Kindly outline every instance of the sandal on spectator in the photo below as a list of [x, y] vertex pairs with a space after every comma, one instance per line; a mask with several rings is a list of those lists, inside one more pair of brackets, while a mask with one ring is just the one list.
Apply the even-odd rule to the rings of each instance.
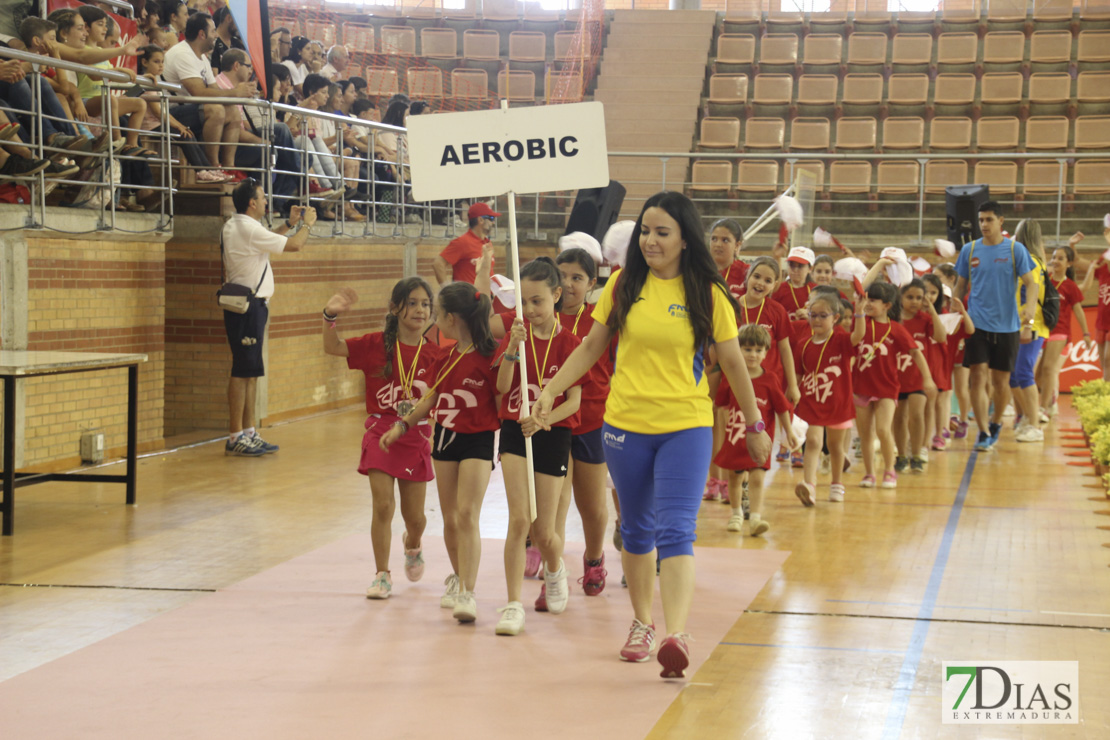
[[20, 124], [17, 122], [11, 122], [0, 125], [0, 140], [7, 141], [11, 140], [16, 137], [21, 128]]
[[46, 143], [48, 146], [75, 151], [89, 151], [92, 147], [92, 143], [87, 137], [81, 136], [70, 136], [65, 134], [57, 133], [47, 139]]

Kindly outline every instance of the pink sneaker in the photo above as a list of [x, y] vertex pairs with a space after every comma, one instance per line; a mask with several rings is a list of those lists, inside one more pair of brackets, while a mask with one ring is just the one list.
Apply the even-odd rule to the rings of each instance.
[[720, 494], [716, 484], [716, 479], [709, 479], [705, 487], [702, 501], [715, 501], [719, 500]]
[[654, 625], [647, 625], [638, 620], [634, 619], [626, 642], [619, 654], [621, 660], [629, 662], [647, 662], [655, 646], [655, 630]]
[[548, 610], [546, 595], [546, 582], [541, 587], [541, 591], [534, 604], [534, 607], [537, 612], [547, 612]]
[[727, 481], [722, 481], [722, 484], [720, 488], [720, 499], [719, 499], [722, 504], [730, 505], [731, 503], [730, 494]]
[[811, 507], [815, 505], [815, 492], [814, 487], [807, 483], [802, 482], [796, 485], [795, 491], [796, 495], [805, 507]]
[[689, 653], [687, 642], [691, 637], [686, 633], [676, 633], [665, 638], [660, 645], [657, 658], [663, 669], [660, 675], [664, 678], [685, 678], [685, 670], [689, 664]]
[[888, 471], [884, 473], [881, 487], [885, 489], [894, 489], [897, 485], [897, 473], [894, 471]]
[[867, 488], [873, 488], [876, 483], [875, 475], [867, 474], [861, 479], [860, 483], [860, 487]]
[[942, 436], [937, 435], [932, 438], [931, 449], [935, 451], [944, 451], [946, 448], [946, 443]]
[[600, 565], [591, 567], [584, 554], [583, 559], [584, 575], [578, 579], [578, 583], [582, 584], [584, 592], [588, 596], [595, 596], [601, 593], [605, 589], [607, 572], [604, 567], [604, 555], [603, 553]]
[[424, 574], [425, 564], [421, 548], [414, 549], [406, 549], [404, 552], [405, 563], [404, 568], [405, 574], [409, 581], [415, 582], [420, 580]]
[[542, 564], [542, 557], [538, 548], [529, 545], [526, 550], [526, 562], [524, 575], [529, 578], [536, 577]]
[[957, 439], [961, 439], [967, 437], [968, 427], [968, 423], [963, 421], [957, 421], [957, 429], [953, 432], [953, 437]]

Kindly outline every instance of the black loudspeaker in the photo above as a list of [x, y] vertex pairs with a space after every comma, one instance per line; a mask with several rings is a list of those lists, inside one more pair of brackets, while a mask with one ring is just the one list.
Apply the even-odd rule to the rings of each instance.
[[989, 186], [984, 184], [962, 186], [949, 186], [945, 188], [948, 239], [959, 249], [965, 244], [983, 237], [978, 222], [978, 208], [990, 199]]
[[608, 186], [601, 188], [580, 189], [567, 222], [565, 233], [582, 232], [594, 236], [600, 243], [611, 225], [618, 219], [626, 192], [625, 187], [617, 181], [610, 180]]

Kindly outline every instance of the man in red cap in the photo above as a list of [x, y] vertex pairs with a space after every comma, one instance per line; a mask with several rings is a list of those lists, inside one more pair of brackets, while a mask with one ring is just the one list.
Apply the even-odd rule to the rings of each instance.
[[[433, 267], [438, 282], [441, 286], [452, 281], [461, 281], [474, 284], [476, 277], [476, 267], [483, 253], [483, 246], [490, 241], [489, 236], [493, 228], [495, 219], [502, 214], [494, 212], [485, 202], [477, 202], [468, 209], [469, 229], [466, 233], [451, 241], [448, 245], [434, 260]], [[494, 274], [493, 260], [491, 258], [490, 275]]]

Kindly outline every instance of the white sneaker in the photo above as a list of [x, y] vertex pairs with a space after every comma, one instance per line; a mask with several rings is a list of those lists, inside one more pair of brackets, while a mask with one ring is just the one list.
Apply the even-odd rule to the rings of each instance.
[[1050, 422], [1050, 417], [1046, 409], [1041, 409], [1039, 413], [1039, 419], [1041, 424], [1046, 424]]
[[742, 532], [743, 518], [742, 513], [735, 513], [730, 516], [727, 525], [727, 531], [732, 532]]
[[831, 463], [829, 455], [822, 454], [820, 459], [819, 470], [819, 474], [823, 475], [830, 474], [831, 470]]
[[844, 502], [845, 489], [842, 484], [831, 484], [829, 491], [829, 502]]
[[517, 601], [513, 601], [498, 609], [501, 617], [496, 626], [494, 634], [508, 636], [515, 636], [523, 629], [525, 620], [525, 611], [521, 602]]
[[754, 537], [759, 536], [765, 533], [769, 530], [770, 526], [766, 520], [762, 519], [760, 515], [754, 513], [749, 520], [749, 534]]
[[1015, 416], [1015, 410], [1013, 404], [1008, 404], [1003, 413], [1003, 417], [1011, 417]]
[[553, 573], [544, 568], [544, 579], [546, 587], [546, 596], [548, 611], [553, 614], [559, 614], [565, 610], [569, 596], [569, 589], [567, 583], [567, 574], [564, 562], [561, 558], [559, 570]]
[[476, 620], [477, 610], [475, 597], [473, 592], [466, 592], [461, 590], [456, 597], [453, 610], [453, 617], [463, 623], [472, 622]]
[[454, 608], [459, 589], [459, 579], [457, 575], [453, 573], [445, 579], [445, 591], [441, 599], [441, 608], [450, 609]]
[[1042, 442], [1044, 439], [1044, 431], [1035, 425], [1031, 424], [1022, 429], [1016, 436], [1017, 442]]
[[366, 595], [368, 599], [388, 599], [391, 594], [392, 584], [389, 573], [384, 571], [377, 574], [375, 579], [367, 590]]
[[928, 455], [928, 446], [924, 446], [919, 452], [918, 456], [922, 461], [927, 463], [929, 458]]

